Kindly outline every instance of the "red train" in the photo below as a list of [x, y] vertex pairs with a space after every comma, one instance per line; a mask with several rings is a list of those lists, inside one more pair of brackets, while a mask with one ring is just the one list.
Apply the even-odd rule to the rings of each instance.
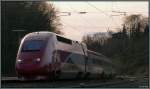
[[35, 32], [27, 34], [22, 40], [18, 51], [18, 52], [16, 60], [16, 71], [19, 78], [24, 79], [37, 79], [66, 78], [78, 78], [89, 77], [93, 78], [96, 77], [100, 77], [101, 74], [105, 74], [110, 75], [108, 74], [113, 74], [114, 72], [113, 66], [110, 60], [101, 54], [88, 50], [85, 44], [84, 43], [80, 43], [76, 41], [71, 40], [51, 32]]

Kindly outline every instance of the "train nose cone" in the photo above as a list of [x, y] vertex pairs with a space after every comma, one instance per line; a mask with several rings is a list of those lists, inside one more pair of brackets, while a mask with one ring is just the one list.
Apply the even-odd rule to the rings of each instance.
[[17, 73], [25, 76], [35, 76], [42, 75], [46, 75], [51, 72], [51, 65], [50, 64], [48, 65], [41, 65], [41, 61], [43, 61], [39, 58], [35, 58], [37, 59], [34, 59], [30, 61], [21, 61], [20, 63], [20, 60], [17, 64], [16, 62], [16, 69]]

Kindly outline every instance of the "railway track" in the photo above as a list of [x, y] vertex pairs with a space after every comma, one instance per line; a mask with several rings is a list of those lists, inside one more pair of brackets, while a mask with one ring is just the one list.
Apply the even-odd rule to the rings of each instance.
[[83, 87], [88, 88], [95, 88], [99, 87], [104, 88], [119, 88], [117, 87], [122, 88], [136, 88], [143, 87], [141, 88], [145, 87], [144, 88], [149, 86], [148, 80], [144, 81], [134, 81], [124, 80], [116, 79], [104, 81], [100, 80], [94, 80], [90, 79], [82, 80], [77, 79], [73, 80], [75, 79], [63, 80], [64, 79], [59, 80], [55, 80], [47, 81], [43, 80], [39, 81], [21, 81], [17, 79], [18, 80], [13, 79], [15, 80], [7, 79], [3, 79], [1, 82], [1, 87], [4, 88], [85, 88]]

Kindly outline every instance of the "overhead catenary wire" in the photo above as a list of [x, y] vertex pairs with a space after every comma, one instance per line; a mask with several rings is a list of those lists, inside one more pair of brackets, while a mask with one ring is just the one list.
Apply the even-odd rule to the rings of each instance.
[[[85, 23], [87, 23], [90, 26], [92, 25], [93, 27], [96, 27], [96, 28], [103, 28], [99, 26], [98, 27], [94, 26], [94, 24], [92, 23], [91, 22], [89, 23], [89, 21], [87, 19], [84, 18], [84, 16], [80, 15], [82, 20], [83, 19], [85, 21]], [[73, 7], [70, 6], [70, 5], [68, 5], [70, 9], [75, 13], [79, 13], [78, 11], [74, 9]], [[87, 13], [89, 13], [88, 11]], [[110, 17], [110, 15], [108, 15]], [[107, 27], [105, 27], [107, 29]], [[85, 27], [85, 26], [84, 26]], [[108, 28], [109, 28], [109, 27]]]
[[[117, 26], [116, 20], [115, 22], [112, 15], [110, 15], [104, 11], [92, 4], [87, 1], [87, 4], [92, 7], [96, 9], [98, 11], [104, 14], [104, 15], [109, 17], [109, 19], [110, 17], [113, 22], [114, 20], [114, 22]], [[108, 28], [109, 30], [110, 26], [109, 24], [107, 28]], [[112, 4], [112, 10], [113, 8], [113, 2]], [[108, 22], [111, 24], [111, 21]]]
[[[116, 26], [118, 25], [116, 21], [114, 19], [112, 14], [110, 17], [113, 22], [114, 22]], [[112, 12], [114, 10], [114, 6], [115, 6], [113, 2], [113, 0], [111, 6]]]
[[[68, 26], [74, 30], [80, 30], [78, 28], [67, 23], [63, 21], [62, 22], [62, 23]], [[74, 9], [75, 8], [69, 7], [70, 10], [74, 10], [71, 12], [70, 13], [74, 12], [72, 13], [80, 13], [78, 12]], [[85, 16], [81, 16], [84, 18], [81, 18], [85, 20], [84, 21], [88, 24], [90, 24], [87, 26], [91, 26], [92, 25], [87, 22], [90, 22], [83, 17]], [[82, 26], [85, 27], [85, 25]], [[79, 26], [77, 27], [82, 27], [80, 26]], [[101, 28], [100, 26], [99, 28]], [[93, 26], [94, 26], [94, 25], [93, 24]], [[97, 26], [97, 28], [98, 28], [98, 27]]]
[[87, 1], [86, 3], [90, 6], [94, 8], [98, 11], [102, 13], [107, 16], [111, 16], [109, 14], [99, 8], [92, 4]]
[[[89, 24], [89, 22], [86, 18], [85, 20], [85, 17], [80, 14], [78, 14], [82, 17], [80, 18], [83, 19], [85, 23], [89, 25], [90, 27], [91, 25], [94, 26], [94, 24], [90, 22]], [[79, 13], [77, 10], [72, 7], [73, 6], [68, 5], [74, 12]], [[84, 27], [85, 27], [85, 26], [84, 25]]]
[[[108, 23], [109, 24], [107, 28], [112, 28], [111, 24], [114, 23], [112, 24], [116, 24], [117, 27], [119, 23], [115, 20], [115, 18], [112, 14], [111, 12], [114, 11], [116, 11], [113, 9], [117, 9], [113, 6], [115, 6], [113, 2], [112, 5], [112, 9], [110, 13], [110, 11], [108, 12], [107, 12], [103, 10], [97, 6], [89, 2], [86, 2], [88, 5], [89, 6], [97, 10], [99, 12], [96, 12], [96, 13], [100, 13], [105, 15], [106, 16], [110, 19]], [[88, 18], [85, 18], [81, 13], [81, 16], [79, 12], [77, 12], [77, 10], [73, 8], [73, 7], [69, 5], [70, 7], [68, 8], [72, 11], [69, 13], [73, 14], [71, 13], [79, 13], [80, 16], [82, 20], [83, 19], [86, 24], [92, 27], [96, 25], [94, 24], [90, 21], [86, 19]], [[69, 26], [73, 29], [77, 29], [81, 27], [82, 26], [76, 27], [72, 25], [73, 26]], [[95, 13], [95, 12], [86, 12], [89, 13]], [[85, 12], [87, 11], [84, 12], [83, 10], [84, 14], [87, 14]], [[117, 16], [123, 16], [121, 15], [120, 15], [118, 12], [119, 15]], [[85, 27], [84, 24], [83, 27]], [[85, 10], [87, 9], [86, 7]], [[121, 11], [120, 10], [120, 12], [121, 12]], [[119, 18], [120, 18], [121, 17], [119, 17]], [[97, 27], [98, 29], [98, 26]]]
[[74, 30], [77, 30], [77, 28], [67, 23], [62, 20], [60, 21], [65, 24]]

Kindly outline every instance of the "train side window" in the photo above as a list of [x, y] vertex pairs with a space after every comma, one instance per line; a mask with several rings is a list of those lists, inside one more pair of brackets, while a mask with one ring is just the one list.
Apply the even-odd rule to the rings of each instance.
[[57, 40], [68, 44], [72, 44], [72, 41], [69, 39], [59, 36], [57, 36]]

